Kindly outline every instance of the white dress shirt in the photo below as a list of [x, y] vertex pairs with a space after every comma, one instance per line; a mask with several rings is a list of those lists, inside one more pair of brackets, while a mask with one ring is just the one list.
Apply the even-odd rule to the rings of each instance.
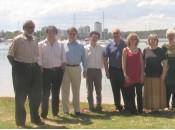
[[95, 47], [91, 46], [91, 44], [89, 44], [85, 46], [86, 54], [87, 64], [87, 68], [94, 68], [99, 69], [103, 67], [103, 60], [104, 46], [103, 48], [100, 44], [99, 46], [97, 43]]
[[44, 68], [52, 68], [59, 67], [64, 63], [66, 62], [66, 59], [64, 46], [61, 42], [60, 44], [57, 40], [52, 46], [46, 38], [45, 40], [44, 40], [40, 42], [39, 43], [39, 64]]

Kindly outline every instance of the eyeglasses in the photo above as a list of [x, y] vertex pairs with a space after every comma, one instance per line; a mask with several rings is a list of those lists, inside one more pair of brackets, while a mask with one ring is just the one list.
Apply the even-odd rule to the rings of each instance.
[[26, 26], [26, 28], [31, 29], [35, 28], [35, 26]]

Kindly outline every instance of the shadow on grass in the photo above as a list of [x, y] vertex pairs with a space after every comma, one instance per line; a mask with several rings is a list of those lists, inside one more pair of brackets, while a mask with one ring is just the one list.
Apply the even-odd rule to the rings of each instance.
[[46, 124], [45, 125], [33, 127], [31, 126], [27, 126], [24, 128], [29, 129], [69, 129], [67, 127], [63, 126], [59, 126]]
[[163, 111], [159, 112], [153, 112], [141, 114], [146, 117], [154, 117], [165, 118], [169, 118], [170, 119], [175, 117], [175, 112], [167, 111]]

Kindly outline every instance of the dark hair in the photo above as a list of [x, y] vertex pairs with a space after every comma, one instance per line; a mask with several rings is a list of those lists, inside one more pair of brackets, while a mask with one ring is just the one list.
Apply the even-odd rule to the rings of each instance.
[[46, 28], [46, 32], [47, 34], [49, 30], [50, 30], [54, 31], [57, 35], [58, 31], [58, 28], [57, 30], [56, 26], [52, 25], [51, 25]]
[[75, 27], [72, 27], [68, 28], [67, 33], [69, 33], [71, 31], [77, 32], [75, 33], [78, 34], [78, 32], [76, 28]]
[[25, 29], [29, 24], [33, 24], [34, 28], [35, 26], [35, 25], [33, 21], [32, 20], [29, 20], [25, 21], [23, 25], [23, 29]]
[[92, 35], [97, 35], [99, 39], [100, 37], [100, 33], [96, 31], [92, 31], [90, 34], [90, 38]]

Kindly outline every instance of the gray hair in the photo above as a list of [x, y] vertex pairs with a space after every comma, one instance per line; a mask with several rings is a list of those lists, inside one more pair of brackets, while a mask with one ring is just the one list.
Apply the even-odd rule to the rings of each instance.
[[169, 28], [166, 32], [166, 37], [169, 37], [167, 36], [171, 34], [175, 35], [175, 29], [173, 28]]

